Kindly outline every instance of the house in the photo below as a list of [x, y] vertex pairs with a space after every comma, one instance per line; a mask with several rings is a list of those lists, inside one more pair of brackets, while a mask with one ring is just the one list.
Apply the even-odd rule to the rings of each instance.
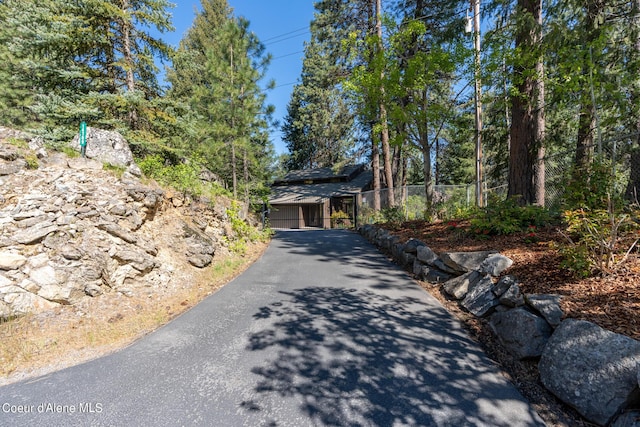
[[[331, 168], [321, 168], [293, 171], [288, 173], [283, 179], [275, 181], [272, 187], [272, 193], [269, 199], [269, 210], [268, 215], [270, 226], [274, 228], [329, 228], [342, 225], [354, 225], [357, 214], [357, 197], [363, 191], [369, 190], [372, 182], [372, 172], [363, 165], [342, 166], [338, 171]], [[334, 220], [332, 225], [332, 214]]]

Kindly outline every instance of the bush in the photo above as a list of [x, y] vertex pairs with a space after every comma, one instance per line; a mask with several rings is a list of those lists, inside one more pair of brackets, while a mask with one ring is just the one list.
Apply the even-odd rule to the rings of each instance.
[[385, 222], [389, 223], [393, 225], [398, 225], [405, 221], [406, 217], [405, 218], [404, 208], [401, 206], [396, 206], [392, 207], [384, 208], [381, 212]]
[[530, 227], [541, 227], [547, 225], [552, 221], [553, 217], [549, 210], [539, 206], [520, 206], [517, 202], [517, 198], [509, 198], [503, 201], [491, 203], [488, 207], [479, 210], [476, 217], [470, 220], [472, 233], [483, 236], [496, 235], [505, 235], [527, 230]]
[[627, 212], [616, 212], [613, 202], [609, 202], [609, 209], [578, 209], [565, 211], [563, 216], [566, 224], [566, 233], [564, 233], [567, 243], [559, 249], [563, 257], [563, 266], [578, 276], [587, 277], [595, 273], [608, 274], [625, 261], [638, 242], [637, 233], [640, 227], [633, 219], [637, 213]]
[[331, 228], [345, 228], [351, 226], [350, 221], [350, 216], [346, 213], [340, 210], [339, 210], [332, 213], [330, 217], [331, 224]]
[[241, 255], [245, 255], [247, 247], [247, 243], [259, 241], [267, 241], [272, 234], [272, 231], [268, 228], [261, 230], [252, 226], [245, 220], [240, 217], [241, 207], [240, 203], [232, 200], [231, 207], [226, 210], [227, 216], [230, 222], [233, 236], [226, 236], [227, 243], [230, 250]]
[[187, 195], [196, 196], [206, 196], [210, 198], [214, 198], [220, 195], [226, 195], [228, 192], [218, 184], [214, 183], [204, 183], [199, 177], [201, 170], [201, 165], [195, 162], [173, 164], [159, 154], [156, 154], [147, 156], [139, 162], [139, 167], [145, 175], [154, 179], [164, 185], [169, 186]]

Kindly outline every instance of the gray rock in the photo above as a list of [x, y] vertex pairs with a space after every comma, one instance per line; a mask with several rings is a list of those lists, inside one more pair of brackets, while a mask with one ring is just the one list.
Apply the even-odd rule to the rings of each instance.
[[49, 265], [48, 265], [32, 270], [29, 275], [29, 279], [33, 282], [43, 287], [49, 285], [55, 285], [62, 282], [58, 280], [56, 269]]
[[103, 164], [99, 161], [88, 158], [84, 158], [78, 157], [80, 158], [69, 158], [67, 162], [69, 168], [76, 170], [100, 170], [103, 168]]
[[508, 290], [499, 297], [499, 302], [505, 306], [510, 307], [519, 307], [525, 305], [525, 299], [518, 284], [516, 282], [510, 286]]
[[81, 251], [76, 247], [71, 245], [66, 245], [61, 248], [61, 254], [65, 259], [70, 260], [79, 260], [81, 259], [83, 255]]
[[484, 317], [490, 314], [499, 303], [498, 299], [493, 292], [493, 282], [490, 276], [488, 275], [480, 279], [480, 280], [477, 284], [470, 289], [461, 304], [465, 308], [471, 313], [478, 317]]
[[490, 255], [481, 263], [479, 267], [479, 271], [484, 274], [489, 274], [495, 277], [499, 276], [501, 274], [513, 264], [513, 260], [501, 254], [497, 253], [497, 254]]
[[417, 259], [423, 263], [429, 265], [433, 265], [439, 258], [437, 254], [427, 246], [418, 246], [417, 249]]
[[443, 287], [446, 293], [455, 298], [459, 300], [464, 298], [467, 294], [468, 290], [473, 287], [481, 280], [483, 276], [479, 272], [474, 270], [457, 277], [451, 279], [446, 282]]
[[17, 242], [25, 245], [29, 245], [41, 242], [46, 236], [57, 231], [58, 231], [58, 226], [51, 223], [46, 222], [17, 233], [13, 235], [13, 239]]
[[[13, 145], [2, 144], [0, 147], [0, 160], [4, 160], [9, 162], [15, 160], [20, 156], [17, 150]], [[5, 136], [0, 136], [0, 140], [6, 138]], [[0, 128], [0, 132], [5, 128]], [[13, 135], [8, 137], [14, 137]]]
[[0, 274], [0, 289], [4, 287], [12, 285], [13, 281], [5, 277], [4, 275]]
[[102, 288], [98, 284], [92, 283], [90, 283], [86, 285], [84, 290], [86, 294], [92, 297], [100, 296], [103, 292]]
[[20, 254], [12, 252], [4, 251], [0, 251], [0, 270], [15, 270], [23, 266], [27, 262], [27, 258]]
[[186, 256], [189, 263], [198, 268], [203, 268], [207, 266], [212, 262], [215, 251], [215, 246], [211, 240], [185, 225], [192, 234], [186, 239], [187, 247]]
[[441, 254], [440, 257], [445, 264], [452, 269], [461, 273], [465, 273], [474, 270], [478, 270], [483, 261], [492, 255], [497, 253], [494, 251], [480, 251], [476, 252], [450, 252]]
[[558, 295], [530, 294], [525, 295], [525, 302], [543, 316], [552, 327], [557, 327], [562, 320], [563, 314], [562, 310], [560, 307], [560, 301], [561, 297]]
[[416, 275], [418, 279], [434, 284], [443, 283], [451, 279], [451, 275], [447, 273], [427, 265], [417, 262], [420, 266]]
[[12, 315], [12, 310], [10, 306], [6, 303], [4, 301], [0, 300], [0, 319], [9, 319]]
[[552, 329], [548, 323], [541, 317], [534, 314], [522, 308], [515, 309], [496, 313], [491, 316], [490, 325], [492, 329], [504, 347], [512, 354], [521, 359], [533, 358], [540, 356], [552, 333]]
[[449, 266], [444, 263], [442, 259], [438, 258], [432, 264], [432, 266], [439, 269], [440, 270], [456, 276], [461, 274], [461, 272], [451, 268]]
[[[88, 127], [87, 130], [87, 138], [86, 155], [89, 159], [93, 159], [116, 166], [126, 167], [134, 163], [133, 155], [125, 138], [117, 132], [104, 130]], [[71, 143], [71, 147], [80, 152], [80, 144], [79, 137], [77, 134]]]
[[611, 423], [609, 427], [640, 427], [640, 410], [631, 410], [633, 411], [628, 411], [618, 416], [615, 421]]
[[416, 256], [413, 254], [405, 252], [403, 252], [399, 254], [399, 261], [403, 268], [408, 268], [413, 265], [415, 260], [416, 260]]
[[14, 174], [25, 168], [28, 164], [22, 159], [18, 159], [13, 161], [8, 162], [0, 159], [0, 176], [5, 176]]
[[106, 232], [113, 236], [121, 239], [128, 243], [136, 244], [137, 240], [136, 236], [132, 234], [126, 230], [115, 223], [108, 222], [106, 223], [97, 224], [97, 228]]
[[539, 363], [540, 375], [543, 385], [564, 402], [573, 407], [588, 420], [600, 425], [606, 425], [631, 402], [639, 403], [637, 374], [640, 363], [640, 342], [625, 336], [605, 330], [590, 322], [579, 320], [567, 319], [558, 326], [546, 346]]
[[408, 240], [405, 244], [404, 251], [408, 253], [416, 255], [417, 253], [418, 247], [422, 246], [426, 246], [424, 243], [417, 239], [412, 239]]
[[212, 255], [211, 255], [199, 253], [197, 254], [190, 254], [188, 257], [188, 262], [194, 266], [198, 268], [203, 268], [212, 263], [213, 257]]
[[119, 263], [124, 264], [129, 264], [141, 273], [146, 274], [155, 268], [156, 264], [155, 260], [151, 257], [145, 252], [129, 250], [118, 250], [113, 256]]
[[34, 209], [36, 210], [23, 211], [17, 212], [12, 214], [13, 219], [16, 221], [20, 221], [36, 217], [40, 217], [44, 215], [43, 211], [39, 209]]
[[506, 291], [512, 287], [512, 285], [519, 283], [514, 276], [508, 275], [501, 278], [496, 284], [493, 291], [495, 295], [499, 297], [503, 295]]
[[35, 313], [47, 311], [59, 306], [59, 304], [49, 301], [29, 292], [23, 292], [15, 295], [10, 304], [11, 315], [15, 316], [19, 316], [31, 313]]

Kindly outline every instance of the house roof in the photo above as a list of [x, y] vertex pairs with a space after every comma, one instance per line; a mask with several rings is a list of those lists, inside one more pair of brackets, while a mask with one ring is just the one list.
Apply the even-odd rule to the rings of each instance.
[[[340, 196], [346, 196], [360, 192], [367, 188], [372, 181], [372, 172], [359, 165], [345, 167], [338, 175], [329, 168], [316, 169], [305, 171], [297, 171], [291, 172], [282, 180], [272, 187], [272, 193], [269, 199], [269, 204], [306, 203], [321, 203], [323, 199]], [[313, 183], [304, 183], [309, 181]]]
[[365, 165], [360, 164], [358, 165], [352, 165], [344, 166], [337, 170], [329, 167], [291, 171], [283, 178], [274, 182], [274, 186], [298, 184], [309, 184], [312, 180], [314, 184], [324, 182], [346, 182], [352, 180], [365, 169]]

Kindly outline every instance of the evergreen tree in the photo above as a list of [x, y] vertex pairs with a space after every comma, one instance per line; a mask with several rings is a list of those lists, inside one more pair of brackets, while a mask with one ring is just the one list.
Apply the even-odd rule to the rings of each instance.
[[247, 208], [252, 191], [261, 191], [254, 183], [264, 182], [268, 174], [272, 150], [266, 131], [272, 108], [265, 105], [265, 96], [259, 84], [270, 58], [264, 54], [264, 47], [248, 28], [249, 24], [246, 20], [234, 17], [231, 10], [225, 0], [212, 0], [203, 2], [201, 11], [175, 53], [173, 68], [167, 73], [171, 85], [169, 95], [174, 102], [189, 106], [191, 120], [196, 129], [188, 135], [189, 145], [175, 148], [194, 151], [204, 165], [221, 177], [237, 198], [243, 192]]
[[8, 45], [3, 54], [9, 59], [2, 66], [2, 71], [11, 77], [7, 82], [14, 90], [1, 90], [2, 103], [15, 106], [20, 99], [20, 116], [3, 120], [27, 123], [50, 139], [65, 140], [75, 134], [79, 120], [87, 120], [91, 125], [118, 128], [125, 131], [150, 127], [143, 117], [137, 118], [142, 110], [148, 114], [155, 109], [153, 99], [160, 95], [155, 73], [154, 57], [167, 55], [168, 48], [163, 42], [150, 36], [148, 29], [154, 27], [161, 31], [170, 29], [169, 3], [164, 0], [126, 1], [115, 2], [103, 0], [77, 3], [58, 0], [46, 0], [39, 2], [28, 2], [20, 0], [7, 0], [1, 4], [6, 21], [1, 37]]
[[291, 155], [287, 164], [289, 170], [319, 167], [332, 167], [349, 161], [349, 154], [354, 147], [353, 130], [353, 117], [345, 100], [340, 91], [337, 77], [340, 69], [329, 61], [330, 57], [312, 33], [312, 39], [305, 47], [305, 56], [303, 62], [302, 83], [295, 86], [288, 107], [288, 113], [282, 128], [285, 142]]

